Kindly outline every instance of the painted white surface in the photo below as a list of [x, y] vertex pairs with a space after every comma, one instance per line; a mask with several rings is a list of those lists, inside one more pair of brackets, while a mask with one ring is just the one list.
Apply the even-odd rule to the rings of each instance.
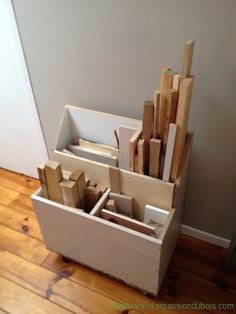
[[0, 92], [0, 146], [1, 150], [0, 157], [0, 167], [26, 174], [37, 178], [36, 165], [47, 160], [48, 157], [33, 96], [26, 66], [19, 37], [11, 2], [10, 0], [0, 0]]

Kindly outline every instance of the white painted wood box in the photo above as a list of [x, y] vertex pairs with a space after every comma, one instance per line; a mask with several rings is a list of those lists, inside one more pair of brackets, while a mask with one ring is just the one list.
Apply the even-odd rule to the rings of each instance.
[[54, 159], [61, 163], [63, 169], [71, 171], [78, 169], [84, 170], [87, 177], [95, 183], [100, 184], [105, 184], [113, 191], [134, 197], [133, 208], [133, 214], [136, 219], [143, 221], [145, 204], [147, 204], [168, 210], [169, 214], [159, 238], [154, 238], [103, 219], [57, 203], [43, 198], [38, 190], [32, 197], [33, 203], [47, 248], [80, 263], [115, 277], [146, 292], [157, 295], [177, 241], [181, 222], [185, 185], [193, 135], [188, 132], [180, 175], [174, 184], [147, 176], [131, 172], [64, 153], [62, 151], [67, 145], [77, 141], [79, 137], [88, 140], [116, 147], [116, 142], [113, 133], [121, 125], [136, 127], [141, 127], [141, 121], [118, 116], [70, 106], [66, 106], [60, 124], [54, 151]]

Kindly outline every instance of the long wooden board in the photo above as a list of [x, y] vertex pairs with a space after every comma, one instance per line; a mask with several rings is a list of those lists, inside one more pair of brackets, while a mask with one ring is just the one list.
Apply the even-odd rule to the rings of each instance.
[[171, 179], [173, 183], [176, 179], [178, 175], [179, 168], [181, 163], [184, 150], [185, 143], [187, 131], [187, 127], [190, 108], [192, 95], [193, 81], [193, 77], [189, 77], [191, 78], [185, 78], [182, 82], [180, 89], [176, 121], [177, 129], [175, 145], [174, 150], [172, 166], [171, 171]]
[[137, 129], [135, 128], [130, 127], [126, 126], [119, 126], [119, 167], [122, 169], [129, 170], [130, 163], [129, 150], [129, 142], [133, 135], [136, 133]]
[[170, 177], [170, 173], [172, 164], [173, 153], [174, 149], [176, 135], [176, 131], [177, 127], [176, 124], [172, 124], [172, 122], [169, 127], [168, 137], [166, 153], [164, 164], [163, 175], [162, 179], [165, 181], [169, 181]]

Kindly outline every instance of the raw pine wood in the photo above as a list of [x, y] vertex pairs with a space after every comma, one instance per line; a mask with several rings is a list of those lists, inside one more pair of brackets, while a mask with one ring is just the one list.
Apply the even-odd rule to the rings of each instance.
[[75, 182], [76, 182], [77, 186], [78, 193], [79, 195], [79, 200], [81, 210], [86, 208], [85, 195], [86, 188], [87, 186], [85, 178], [85, 174], [83, 170], [82, 170], [76, 169], [78, 170], [73, 171], [71, 175], [70, 174], [69, 179]]
[[153, 136], [154, 138], [158, 138], [158, 130], [159, 116], [159, 112], [160, 108], [159, 110], [160, 102], [160, 93], [158, 90], [154, 92], [154, 129]]
[[101, 144], [91, 142], [81, 139], [79, 139], [79, 146], [81, 146], [81, 147], [97, 151], [101, 153], [107, 154], [110, 155], [117, 157], [118, 157], [118, 149], [111, 146], [109, 146]]
[[106, 209], [113, 212], [118, 212], [116, 204], [114, 200], [110, 199], [109, 199], [105, 205], [105, 209]]
[[91, 212], [90, 211], [90, 215], [98, 216], [99, 218], [101, 210], [103, 209], [105, 205], [109, 198], [109, 194], [111, 190], [109, 189], [107, 189], [101, 197], [93, 208]]
[[179, 91], [180, 83], [181, 78], [179, 74], [175, 74], [173, 77], [172, 85], [172, 89], [175, 89], [173, 90]]
[[111, 167], [109, 167], [109, 184], [111, 191], [116, 193], [120, 193], [120, 172], [119, 168]]
[[138, 173], [143, 174], [145, 173], [147, 162], [146, 164], [147, 156], [146, 151], [149, 145], [145, 145], [147, 144], [146, 140], [142, 139], [141, 138], [138, 142]]
[[119, 168], [127, 170], [129, 170], [130, 164], [129, 145], [130, 140], [132, 137], [137, 131], [137, 129], [131, 127], [125, 126], [120, 126], [119, 129]]
[[69, 180], [62, 180], [59, 184], [62, 200], [64, 205], [65, 205], [76, 208], [80, 208], [80, 201], [79, 194], [76, 182]]
[[155, 228], [147, 225], [134, 219], [128, 217], [124, 215], [109, 211], [110, 210], [102, 209], [101, 213], [101, 217], [106, 220], [111, 221], [120, 225], [131, 229], [145, 234], [150, 236], [154, 236], [155, 234]]
[[2, 186], [0, 186], [0, 202], [5, 205], [8, 205], [20, 194], [12, 190]]
[[45, 165], [43, 164], [38, 166], [37, 165], [37, 169], [40, 183], [42, 191], [42, 196], [46, 198], [48, 198], [48, 194], [46, 178], [45, 171]]
[[85, 193], [86, 205], [86, 209], [89, 211], [91, 211], [99, 200], [102, 195], [102, 193], [97, 187], [89, 186], [86, 189]]
[[183, 81], [186, 77], [190, 76], [191, 72], [191, 68], [193, 55], [194, 46], [195, 42], [194, 40], [187, 41], [184, 47], [184, 53], [182, 69], [182, 74], [181, 78]]
[[193, 81], [193, 77], [189, 78], [185, 78], [182, 83], [180, 89], [178, 105], [176, 120], [177, 129], [175, 145], [174, 150], [172, 166], [171, 171], [171, 178], [172, 182], [175, 182], [179, 173], [178, 173], [181, 162], [183, 155], [186, 137], [187, 131], [188, 120], [190, 109], [192, 95]]
[[161, 140], [152, 138], [150, 141], [150, 154], [149, 171], [149, 175], [157, 178], [159, 173], [160, 154], [161, 148]]
[[134, 134], [129, 141], [129, 170], [131, 171], [135, 171], [135, 156], [137, 152], [137, 144], [139, 140], [140, 139], [142, 134], [142, 130], [137, 130]]
[[158, 130], [158, 135], [160, 139], [163, 139], [164, 133], [164, 123], [165, 115], [164, 117], [165, 111], [165, 106], [166, 98], [168, 90], [172, 87], [172, 83], [173, 75], [169, 67], [164, 67], [161, 69], [160, 86], [160, 100], [159, 111]]
[[58, 162], [54, 161], [48, 161], [45, 165], [45, 173], [47, 185], [48, 194], [48, 198], [53, 201], [60, 203], [62, 203], [62, 200], [60, 192], [59, 183], [63, 178], [63, 176], [61, 166]]
[[175, 123], [176, 119], [177, 106], [178, 102], [178, 95], [179, 93], [173, 89], [170, 89], [167, 93], [166, 101], [165, 106], [165, 116], [164, 129], [163, 146], [163, 155], [164, 155], [166, 151], [167, 139], [168, 141], [169, 126], [171, 123]]
[[[23, 244], [15, 239], [14, 246], [9, 242], [9, 247], [4, 250], [0, 250], [0, 275], [6, 280], [10, 280], [13, 284], [34, 294], [29, 300], [31, 303], [38, 299], [38, 294], [43, 297], [48, 296], [49, 300], [46, 301], [53, 305], [48, 305], [50, 310], [46, 313], [53, 313], [53, 308], [58, 305], [57, 313], [67, 313], [70, 302], [67, 301], [71, 293], [71, 289], [66, 293], [67, 288], [63, 283], [63, 287], [57, 285], [66, 276], [70, 286], [76, 284], [80, 286], [88, 288], [82, 295], [82, 299], [80, 302], [79, 313], [83, 313], [83, 309], [87, 307], [91, 291], [98, 293], [95, 295], [106, 296], [110, 303], [110, 308], [105, 308], [106, 312], [110, 314], [112, 302], [151, 304], [157, 303], [181, 303], [185, 302], [198, 303], [202, 302], [211, 303], [235, 303], [236, 293], [236, 260], [233, 264], [233, 267], [228, 275], [222, 277], [221, 271], [226, 260], [227, 254], [227, 250], [206, 242], [185, 235], [181, 235], [160, 292], [157, 298], [151, 298], [145, 295], [141, 292], [114, 279], [76, 263], [65, 260], [59, 255], [51, 252], [43, 261], [42, 267], [36, 266], [35, 263], [28, 263], [21, 255], [19, 248]], [[27, 213], [32, 211], [30, 198], [24, 194], [20, 194], [16, 199], [11, 202], [11, 211], [22, 209]], [[17, 314], [22, 310], [24, 314], [23, 302], [24, 298], [22, 297], [20, 302], [15, 309], [11, 307], [11, 311], [4, 310], [0, 301], [0, 307], [3, 313], [7, 312]], [[16, 292], [4, 295], [4, 300], [8, 299], [8, 307], [15, 298]], [[103, 311], [103, 303], [96, 303], [96, 308], [98, 312]], [[37, 302], [37, 306], [42, 312], [45, 308], [41, 302]], [[210, 313], [202, 309], [201, 311], [194, 310], [190, 313]], [[170, 312], [181, 314], [183, 310], [173, 310]], [[12, 182], [19, 176], [16, 174], [11, 176]], [[77, 299], [81, 292], [73, 291]], [[148, 313], [155, 314], [156, 310], [149, 309]], [[61, 302], [63, 305], [61, 312], [58, 304]], [[17, 250], [19, 257], [14, 254], [14, 249]], [[101, 301], [94, 296], [91, 300]], [[89, 310], [91, 313], [91, 302], [89, 302]], [[24, 249], [32, 251], [30, 246]], [[147, 313], [143, 309], [138, 313]], [[25, 181], [30, 178], [23, 176]], [[29, 232], [26, 237], [30, 238]], [[46, 269], [50, 271], [45, 273]], [[134, 313], [132, 310], [128, 313]], [[9, 206], [5, 206], [6, 210]], [[10, 249], [12, 253], [8, 252]]]

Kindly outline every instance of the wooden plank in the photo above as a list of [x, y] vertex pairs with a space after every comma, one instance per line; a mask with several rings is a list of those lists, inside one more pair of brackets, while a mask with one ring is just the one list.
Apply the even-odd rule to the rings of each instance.
[[69, 145], [68, 144], [67, 149], [76, 155], [80, 157], [95, 161], [97, 162], [106, 164], [112, 166], [117, 166], [117, 157], [111, 155], [107, 155], [96, 151], [81, 147], [77, 145]]
[[185, 44], [184, 49], [184, 55], [183, 59], [182, 72], [181, 79], [183, 80], [187, 77], [189, 77], [191, 73], [191, 69], [193, 54], [194, 46], [195, 42], [194, 40], [190, 40]]
[[[159, 240], [146, 235], [91, 215], [73, 209], [57, 203], [56, 210], [53, 203], [34, 194], [33, 200], [44, 238], [47, 246], [58, 252], [63, 252], [63, 255], [67, 257], [111, 275], [141, 289], [156, 294], [158, 271], [157, 273], [158, 265], [160, 242]], [[63, 230], [67, 230], [65, 238]], [[53, 230], [49, 227], [53, 224]], [[135, 275], [139, 272], [139, 276]], [[125, 257], [125, 265], [124, 262], [124, 255]]]
[[102, 218], [112, 222], [118, 224], [136, 231], [150, 236], [154, 236], [155, 234], [155, 227], [152, 227], [145, 224], [137, 220], [133, 219], [121, 214], [112, 212], [108, 210], [104, 209], [102, 209], [101, 212], [101, 216]]
[[109, 186], [112, 192], [120, 193], [120, 175], [119, 168], [109, 167]]
[[76, 182], [69, 180], [62, 180], [59, 184], [59, 186], [63, 203], [64, 205], [76, 208], [80, 208], [80, 201], [79, 194]]
[[81, 210], [86, 208], [85, 193], [87, 186], [86, 180], [85, 178], [85, 174], [83, 170], [78, 169], [74, 171], [73, 171], [71, 175], [70, 174], [69, 179], [75, 182], [76, 182], [77, 186], [78, 193], [79, 195], [79, 200]]
[[130, 163], [129, 158], [129, 142], [130, 140], [137, 130], [137, 129], [126, 126], [120, 126], [119, 129], [119, 168], [126, 169], [124, 170], [129, 170]]
[[111, 192], [109, 195], [109, 198], [112, 200], [114, 200], [117, 206], [119, 212], [123, 214], [128, 216], [132, 216], [133, 202], [133, 198], [127, 195], [120, 194]]
[[109, 189], [107, 189], [98, 201], [90, 213], [90, 215], [93, 215], [99, 217], [100, 215], [101, 210], [103, 209], [105, 205], [109, 198], [109, 195], [111, 190]]
[[109, 199], [105, 205], [105, 206], [104, 208], [110, 211], [114, 212], [118, 212], [118, 211], [115, 201], [111, 199]]
[[143, 174], [147, 172], [146, 169], [147, 165], [148, 167], [148, 162], [146, 162], [147, 155], [146, 152], [147, 147], [146, 142], [146, 140], [142, 139], [141, 138], [138, 142], [138, 173]]
[[0, 186], [10, 189], [15, 192], [24, 194], [29, 195], [30, 195], [35, 192], [35, 190], [39, 188], [40, 184], [39, 181], [30, 177], [24, 176], [24, 175], [9, 171], [2, 168], [0, 168]]
[[164, 122], [165, 116], [164, 118], [165, 110], [165, 105], [167, 93], [168, 91], [172, 86], [173, 73], [171, 72], [169, 67], [164, 67], [161, 69], [160, 86], [160, 101], [159, 112], [158, 131], [158, 135], [160, 139], [163, 139], [164, 133]]
[[170, 174], [172, 163], [174, 147], [175, 143], [177, 126], [176, 125], [171, 123], [169, 127], [168, 139], [167, 144], [166, 154], [165, 159], [163, 173], [162, 179], [165, 181], [169, 181], [170, 179]]
[[85, 193], [86, 205], [86, 209], [89, 213], [92, 210], [99, 200], [101, 198], [102, 194], [102, 193], [99, 189], [99, 188], [91, 186], [88, 186], [86, 189]]
[[134, 134], [129, 141], [129, 169], [130, 171], [134, 171], [135, 169], [135, 156], [137, 152], [137, 144], [140, 138], [141, 138], [142, 130], [137, 130]]
[[4, 205], [8, 205], [15, 199], [19, 196], [19, 193], [15, 192], [17, 191], [12, 190], [0, 185], [0, 203]]
[[59, 187], [59, 183], [63, 178], [62, 170], [61, 167], [60, 163], [59, 163], [55, 161], [48, 161], [45, 165], [45, 172], [47, 184], [48, 194], [48, 198], [53, 201], [60, 203], [62, 203], [62, 200]]
[[160, 99], [160, 90], [159, 92], [158, 90], [154, 92], [154, 128], [153, 137], [157, 139], [158, 137], [158, 125], [159, 121]]
[[109, 313], [119, 313], [116, 309], [111, 306], [112, 301], [113, 300], [83, 286], [69, 280], [70, 272], [64, 272], [56, 274], [41, 267], [27, 261], [14, 255], [4, 251], [0, 251], [0, 275], [6, 279], [11, 281], [20, 286], [47, 299], [55, 304], [64, 308], [68, 311], [75, 313], [102, 313], [100, 312]]
[[144, 102], [143, 111], [142, 130], [142, 139], [147, 140], [145, 141], [150, 141], [151, 138], [153, 134], [153, 130], [154, 114], [154, 105], [153, 101], [146, 101]]
[[171, 179], [173, 182], [176, 180], [181, 162], [183, 154], [186, 137], [188, 120], [190, 109], [192, 95], [193, 81], [193, 77], [189, 78], [184, 79], [181, 85], [180, 89], [178, 105], [176, 121], [177, 128], [176, 139], [174, 150], [172, 166], [171, 171]]
[[97, 151], [98, 152], [110, 155], [117, 157], [118, 157], [118, 149], [111, 146], [100, 144], [92, 142], [87, 141], [80, 138], [78, 143], [81, 147]]
[[138, 161], [138, 154], [135, 154], [135, 172], [139, 173], [138, 172], [139, 170]]
[[41, 187], [42, 195], [43, 197], [48, 198], [48, 194], [46, 178], [45, 171], [45, 165], [43, 164], [38, 166], [37, 165], [37, 169], [40, 183]]
[[178, 97], [179, 93], [176, 91], [172, 89], [170, 89], [167, 93], [165, 107], [165, 113], [164, 132], [163, 140], [162, 144], [163, 144], [162, 150], [162, 154], [164, 155], [166, 151], [166, 147], [168, 138], [169, 128], [170, 123], [175, 123], [176, 119], [177, 105], [178, 101]]
[[31, 314], [40, 314], [44, 313], [46, 314], [50, 313], [59, 314], [66, 314], [73, 313], [58, 305], [47, 300], [43, 297], [36, 294], [16, 284], [11, 281], [0, 276], [0, 286], [5, 288], [0, 290], [0, 305], [3, 309], [9, 313], [14, 314], [24, 313]]
[[39, 225], [36, 217], [34, 213], [30, 211], [25, 210], [21, 208], [16, 209], [14, 206], [8, 206], [0, 205], [0, 224], [20, 232], [26, 234], [31, 237], [35, 238], [41, 241], [43, 240]]
[[179, 91], [180, 86], [180, 82], [181, 78], [179, 74], [175, 74], [173, 77], [172, 85], [172, 89], [177, 90], [175, 91]]
[[159, 174], [160, 155], [161, 147], [161, 140], [152, 138], [150, 141], [150, 154], [149, 171], [149, 175], [157, 178]]
[[37, 264], [40, 264], [47, 256], [49, 252], [48, 251], [45, 247], [44, 243], [35, 239], [31, 238], [26, 235], [11, 229], [2, 225], [0, 225], [0, 236], [1, 240], [0, 244], [0, 248], [6, 250], [22, 257]]

